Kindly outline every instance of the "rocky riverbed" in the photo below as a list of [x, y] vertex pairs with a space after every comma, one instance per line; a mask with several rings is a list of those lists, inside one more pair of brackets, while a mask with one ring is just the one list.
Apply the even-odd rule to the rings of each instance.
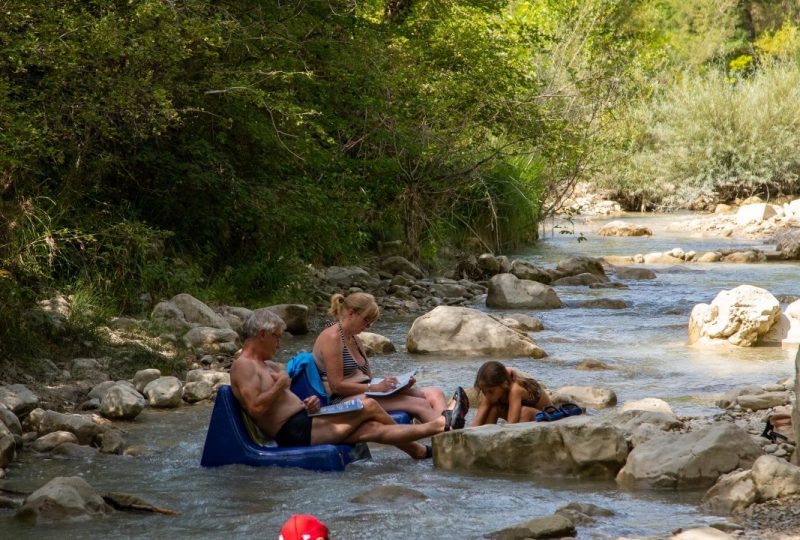
[[[443, 331], [435, 324], [413, 330], [417, 318], [468, 321], [497, 338], [497, 354], [528, 366], [536, 376], [555, 380], [559, 369], [575, 379], [578, 373], [593, 373], [593, 384], [548, 384], [556, 400], [579, 402], [590, 414], [562, 424], [528, 426], [525, 437], [541, 433], [579, 441], [567, 448], [585, 448], [583, 455], [596, 457], [598, 445], [570, 423], [588, 423], [596, 432], [604, 423], [613, 425], [621, 446], [617, 465], [603, 465], [615, 475], [627, 467], [624, 484], [650, 482], [645, 464], [658, 461], [654, 458], [631, 460], [631, 456], [648, 455], [648, 445], [662, 450], [669, 443], [679, 457], [686, 437], [698, 437], [716, 456], [727, 443], [714, 434], [721, 427], [735, 446], [752, 448], [753, 454], [742, 455], [732, 468], [718, 470], [715, 475], [747, 471], [756, 454], [789, 463], [795, 445], [787, 441], [772, 442], [759, 437], [768, 416], [785, 412], [794, 401], [794, 381], [786, 377], [754, 384], [730, 385], [707, 410], [716, 407], [716, 413], [697, 415], [676, 414], [670, 404], [653, 396], [617, 399], [617, 392], [628, 393], [624, 377], [641, 377], [620, 358], [588, 359], [573, 363], [566, 354], [570, 333], [561, 322], [573, 312], [582, 322], [612, 318], [641, 308], [637, 291], [671, 279], [658, 264], [629, 270], [586, 257], [564, 257], [551, 266], [527, 258], [484, 256], [464, 260], [447, 275], [435, 279], [417, 272], [395, 252], [390, 266], [378, 261], [374, 266], [319, 271], [321, 299], [335, 291], [367, 290], [377, 295], [387, 318], [397, 320], [386, 338], [367, 336], [379, 366], [383, 354], [404, 358], [414, 348], [439, 361], [472, 366], [488, 353], [464, 335], [453, 334], [434, 341]], [[249, 310], [243, 307], [209, 306], [186, 294], [161, 302], [147, 320], [115, 319], [101, 330], [112, 343], [139, 345], [184, 365], [178, 374], [142, 364], [128, 379], [118, 378], [113, 357], [80, 358], [44, 363], [46, 380], [25, 385], [34, 399], [21, 388], [6, 384], [0, 392], [7, 406], [2, 423], [11, 434], [3, 447], [7, 482], [20, 473], [11, 459], [22, 457], [26, 467], [36, 466], [32, 454], [91, 463], [98, 453], [139, 460], [143, 450], [126, 442], [126, 422], [135, 422], [146, 409], [176, 413], [189, 407], [203, 408], [213, 398], [215, 387], [226, 383], [226, 369], [240, 342], [238, 331]], [[780, 512], [788, 499], [784, 496], [760, 503], [757, 497], [728, 520], [744, 528], [729, 533], [756, 539], [759, 534], [790, 534], [794, 526], [789, 518], [769, 523], [767, 517]], [[319, 325], [323, 302], [314, 306], [290, 305], [272, 306], [287, 322], [296, 337], [287, 341], [289, 349], [309, 342]], [[473, 460], [448, 436], [437, 438], [437, 466], [462, 470], [462, 465], [445, 463], [445, 457]], [[768, 303], [773, 327], [780, 314], [793, 317], [779, 289]], [[69, 309], [69, 298], [43, 303], [43, 310], [54, 318]], [[566, 517], [581, 536], [594, 529], [575, 509]], [[681, 309], [684, 348], [694, 303]], [[464, 376], [443, 370], [443, 375], [468, 386], [474, 366]], [[12, 495], [6, 505], [17, 508], [23, 499]], [[510, 454], [505, 461], [518, 468], [522, 460]], [[675, 485], [682, 485], [680, 472], [672, 471]], [[598, 469], [583, 457], [584, 470]], [[741, 309], [730, 307], [727, 312], [743, 313]], [[473, 473], [487, 474], [483, 465]], [[585, 327], [583, 334], [592, 337], [591, 329]], [[573, 340], [573, 348], [586, 347]], [[763, 310], [752, 310], [756, 319]], [[475, 361], [461, 360], [475, 354]]]

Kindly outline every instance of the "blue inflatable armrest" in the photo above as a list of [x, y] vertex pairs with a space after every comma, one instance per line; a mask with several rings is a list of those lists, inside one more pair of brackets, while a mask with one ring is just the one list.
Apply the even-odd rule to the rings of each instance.
[[259, 466], [295, 467], [321, 471], [342, 471], [351, 462], [372, 457], [365, 443], [354, 445], [319, 445], [304, 447], [279, 447], [273, 444], [269, 446], [256, 443], [249, 435], [242, 416], [244, 414], [229, 385], [224, 385], [219, 388], [212, 413], [200, 464], [205, 467], [212, 467], [233, 464], [241, 464]]
[[[291, 378], [290, 390], [296, 395], [302, 399], [315, 395], [319, 397], [321, 406], [329, 405], [329, 396], [325, 393], [320, 374], [312, 353], [303, 352], [290, 359], [287, 365], [287, 373]], [[388, 411], [388, 413], [394, 420], [398, 424], [411, 424], [411, 418], [409, 414], [403, 411]]]

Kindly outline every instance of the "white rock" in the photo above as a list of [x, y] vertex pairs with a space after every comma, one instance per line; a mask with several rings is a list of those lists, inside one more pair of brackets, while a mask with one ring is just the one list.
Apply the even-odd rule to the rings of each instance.
[[603, 409], [615, 406], [617, 402], [617, 396], [613, 390], [605, 388], [577, 386], [565, 386], [558, 389], [551, 393], [551, 398], [553, 402], [559, 404], [567, 402], [575, 403], [585, 408]]
[[153, 368], [137, 371], [133, 378], [133, 384], [136, 391], [140, 393], [143, 392], [144, 388], [148, 383], [161, 377], [161, 373], [160, 370]]
[[176, 377], [170, 376], [166, 376], [150, 382], [144, 389], [143, 393], [147, 399], [150, 406], [160, 408], [174, 408], [180, 405], [182, 398], [182, 386], [180, 381]]
[[669, 404], [661, 399], [655, 398], [645, 398], [643, 399], [625, 402], [620, 409], [620, 413], [631, 410], [637, 410], [657, 412], [674, 417], [675, 415]]
[[721, 291], [711, 304], [698, 304], [693, 308], [689, 323], [689, 344], [699, 343], [708, 344], [726, 341], [737, 346], [753, 346], [761, 336], [766, 334], [779, 317], [780, 307], [778, 300], [770, 293], [764, 289], [747, 285], [740, 285], [734, 289]]
[[365, 350], [366, 356], [373, 356], [391, 353], [396, 351], [394, 344], [386, 337], [375, 333], [367, 332], [361, 332], [358, 337]]
[[736, 217], [737, 226], [745, 226], [754, 223], [759, 223], [776, 215], [773, 205], [764, 203], [752, 204], [741, 206], [737, 212]]
[[146, 404], [144, 397], [135, 389], [125, 385], [115, 385], [107, 391], [101, 402], [100, 408], [100, 412], [105, 418], [114, 419], [129, 420], [134, 418], [140, 414], [144, 408]]
[[511, 329], [485, 313], [474, 309], [459, 307], [439, 306], [414, 321], [406, 337], [406, 348], [411, 353], [434, 353], [476, 355], [491, 355], [511, 357], [522, 356], [543, 357], [547, 354], [526, 334]]

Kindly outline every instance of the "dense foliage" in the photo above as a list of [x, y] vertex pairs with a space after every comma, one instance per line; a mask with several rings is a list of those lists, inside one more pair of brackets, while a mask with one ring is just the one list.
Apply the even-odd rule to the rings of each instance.
[[27, 0], [3, 0], [0, 47], [0, 352], [19, 350], [27, 326], [25, 309], [54, 290], [95, 298], [111, 311], [141, 312], [163, 297], [182, 291], [231, 302], [300, 297], [303, 293], [303, 264], [348, 262], [362, 259], [380, 240], [405, 239], [415, 255], [432, 264], [441, 247], [472, 240], [483, 249], [494, 249], [535, 239], [539, 217], [582, 173], [601, 113], [618, 95], [609, 82], [631, 55], [634, 33], [622, 25], [634, 3], [478, 0], [461, 3], [433, 2], [260, 1], [64, 0], [44, 3]]
[[794, 189], [798, 180], [797, 148], [797, 30], [794, 8], [785, 3], [696, 0], [471, 0], [464, 2], [420, 0], [317, 1], [237, 0], [0, 0], [0, 355], [26, 350], [37, 340], [27, 308], [58, 291], [85, 299], [66, 322], [79, 328], [90, 314], [143, 313], [161, 298], [186, 290], [207, 299], [250, 304], [277, 299], [303, 300], [307, 264], [359, 262], [382, 240], [404, 239], [416, 258], [433, 265], [444, 247], [499, 250], [535, 239], [540, 218], [552, 213], [579, 177], [590, 178], [624, 192], [630, 199], [662, 201], [724, 190], [737, 194]]
[[768, 199], [779, 195], [800, 193], [800, 157], [796, 150], [800, 145], [800, 40], [797, 33], [800, 8], [795, 3], [718, 1], [679, 2], [671, 0], [655, 0], [642, 5], [639, 14], [642, 22], [654, 23], [650, 43], [657, 45], [645, 59], [637, 97], [616, 112], [616, 120], [606, 133], [607, 163], [598, 170], [594, 180], [617, 191], [633, 208], [672, 207], [700, 205], [757, 195]]

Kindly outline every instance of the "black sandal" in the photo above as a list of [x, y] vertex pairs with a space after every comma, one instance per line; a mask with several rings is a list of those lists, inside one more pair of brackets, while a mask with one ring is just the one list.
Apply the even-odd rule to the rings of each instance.
[[445, 418], [445, 432], [457, 429], [461, 429], [465, 427], [465, 418], [470, 406], [468, 397], [461, 386], [459, 386], [451, 399], [455, 402], [453, 409], [444, 410], [442, 414]]

